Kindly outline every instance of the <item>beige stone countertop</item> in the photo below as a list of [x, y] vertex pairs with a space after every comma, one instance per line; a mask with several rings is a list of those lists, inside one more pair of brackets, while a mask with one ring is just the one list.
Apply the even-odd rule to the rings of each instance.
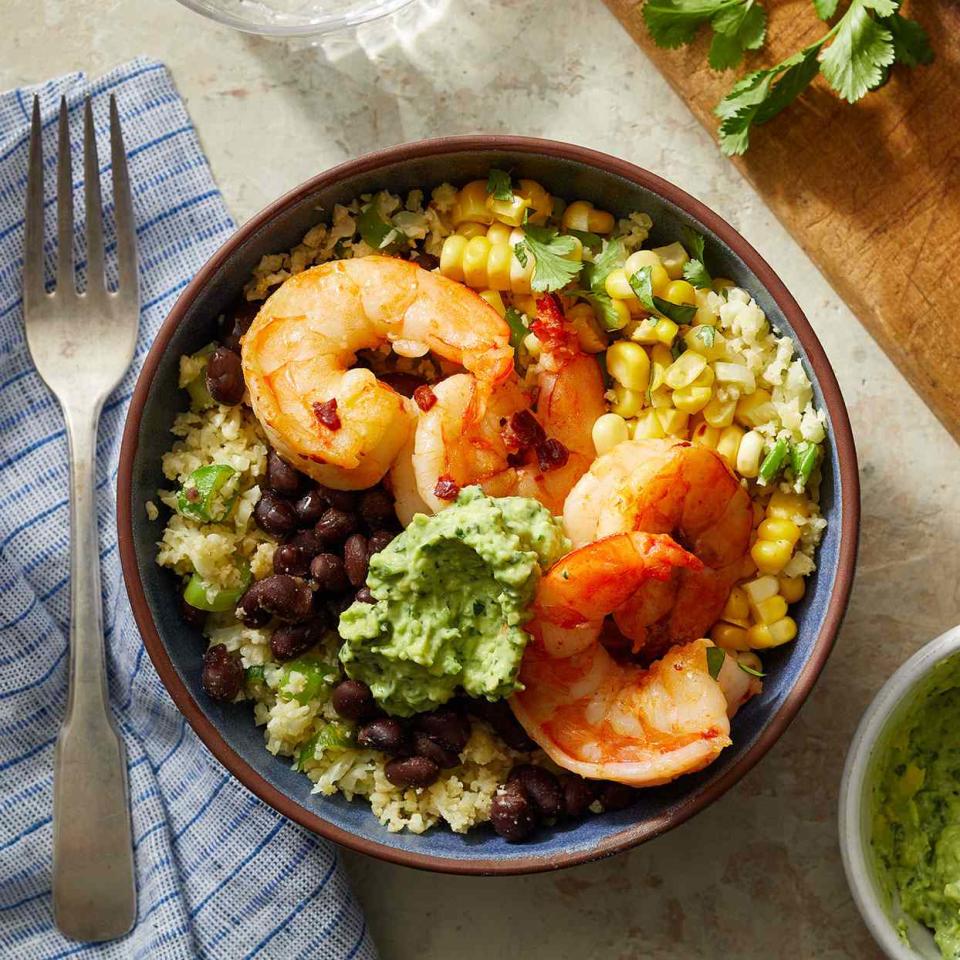
[[345, 857], [385, 960], [484, 960], [507, 957], [547, 960], [650, 958], [858, 958], [879, 956], [855, 910], [843, 878], [836, 837], [837, 792], [845, 750], [863, 708], [892, 670], [924, 642], [960, 620], [960, 450], [749, 186], [718, 150], [599, 0], [421, 0], [408, 18], [312, 48], [242, 36], [203, 20], [170, 0], [6, 0], [0, 42], [0, 88], [35, 81], [78, 68], [95, 74], [142, 53], [167, 62], [192, 116], [228, 205], [240, 220], [312, 174], [362, 152], [407, 140], [468, 132], [509, 132], [570, 140], [624, 157], [682, 186], [731, 221], [777, 270], [808, 315], [836, 369], [850, 411], [860, 457], [863, 503], [860, 561], [852, 601], [832, 659], [800, 716], [766, 758], [721, 800], [683, 827], [626, 855], [552, 875], [502, 879], [451, 878], [416, 872], [349, 855]]

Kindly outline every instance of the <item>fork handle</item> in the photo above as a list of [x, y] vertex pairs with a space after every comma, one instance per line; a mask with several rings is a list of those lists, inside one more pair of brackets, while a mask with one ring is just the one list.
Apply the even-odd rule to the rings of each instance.
[[86, 941], [103, 941], [121, 936], [131, 930], [137, 913], [125, 749], [110, 715], [106, 676], [100, 586], [99, 547], [94, 494], [97, 426], [101, 402], [79, 409], [64, 408], [71, 463], [70, 527], [71, 531], [71, 600], [69, 693], [66, 712], [56, 745], [54, 775], [53, 903], [56, 926], [68, 937]]

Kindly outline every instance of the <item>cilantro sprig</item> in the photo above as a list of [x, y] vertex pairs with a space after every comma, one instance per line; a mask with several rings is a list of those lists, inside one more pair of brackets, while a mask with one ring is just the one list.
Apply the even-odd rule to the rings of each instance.
[[[928, 36], [920, 24], [900, 14], [901, 0], [849, 0], [838, 19], [819, 39], [771, 67], [754, 71], [738, 81], [716, 107], [721, 150], [728, 155], [742, 154], [748, 149], [752, 130], [779, 115], [803, 93], [819, 73], [843, 100], [853, 103], [884, 84], [894, 63], [912, 67], [933, 62], [933, 53]], [[674, 47], [691, 42], [700, 28], [708, 22], [714, 33], [708, 61], [715, 70], [738, 65], [745, 50], [759, 49], [765, 38], [765, 14], [755, 0], [646, 0], [642, 10], [653, 40], [662, 47]], [[831, 21], [841, 9], [841, 0], [812, 0], [817, 15], [824, 21]]]
[[763, 45], [766, 32], [766, 11], [757, 0], [647, 0], [643, 9], [644, 19], [656, 43], [661, 46], [670, 48], [690, 43], [702, 27], [708, 23], [713, 31], [708, 57], [711, 67], [718, 70], [732, 69], [741, 62], [745, 50], [757, 50]]
[[644, 266], [628, 277], [629, 284], [642, 305], [647, 311], [667, 317], [679, 325], [690, 324], [697, 311], [697, 306], [675, 304], [653, 295], [652, 270], [651, 266]]
[[574, 237], [558, 235], [557, 229], [535, 226], [526, 224], [524, 237], [514, 245], [514, 253], [523, 268], [527, 265], [529, 254], [534, 258], [534, 267], [531, 282], [532, 291], [539, 293], [555, 291], [563, 288], [579, 275], [582, 265], [580, 261], [568, 259], [568, 255], [577, 249], [577, 242]]
[[612, 332], [623, 327], [624, 322], [613, 306], [612, 298], [606, 293], [605, 284], [608, 275], [614, 270], [622, 267], [626, 261], [627, 253], [621, 241], [617, 239], [608, 241], [592, 262], [584, 265], [581, 278], [585, 288], [576, 292], [585, 298], [593, 307], [604, 329]]
[[488, 195], [492, 195], [494, 199], [507, 201], [511, 200], [513, 196], [512, 183], [510, 174], [502, 170], [495, 168], [490, 168], [488, 175], [486, 191]]
[[690, 258], [683, 266], [683, 277], [696, 288], [709, 289], [712, 283], [712, 278], [705, 265], [705, 237], [690, 228], [685, 226], [683, 230], [684, 243]]

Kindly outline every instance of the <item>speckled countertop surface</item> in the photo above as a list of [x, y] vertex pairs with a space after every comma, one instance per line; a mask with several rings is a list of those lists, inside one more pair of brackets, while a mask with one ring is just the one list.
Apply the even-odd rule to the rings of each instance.
[[784, 278], [824, 343], [847, 398], [860, 456], [864, 503], [860, 563], [851, 605], [833, 657], [807, 705], [773, 751], [728, 795], [684, 827], [629, 854], [551, 876], [490, 880], [431, 876], [353, 856], [346, 858], [385, 960], [482, 960], [507, 956], [545, 960], [656, 958], [858, 958], [879, 956], [846, 891], [835, 835], [835, 806], [845, 748], [864, 706], [894, 668], [927, 639], [960, 621], [960, 451], [740, 175], [729, 164], [598, 0], [421, 0], [408, 20], [310, 49], [246, 37], [208, 23], [169, 0], [6, 0], [0, 42], [0, 88], [76, 69], [97, 73], [141, 53], [166, 61], [189, 108], [229, 206], [240, 220], [310, 175], [358, 153], [402, 141], [445, 134], [502, 131], [566, 139], [617, 154], [665, 176], [707, 203], [738, 228]]

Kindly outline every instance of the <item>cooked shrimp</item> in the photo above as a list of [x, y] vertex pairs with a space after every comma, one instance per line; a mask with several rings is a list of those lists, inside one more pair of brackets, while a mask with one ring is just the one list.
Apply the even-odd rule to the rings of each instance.
[[242, 341], [243, 370], [253, 410], [278, 454], [322, 484], [341, 489], [368, 488], [383, 477], [413, 429], [415, 407], [367, 369], [353, 366], [358, 351], [390, 344], [395, 352], [413, 358], [431, 352], [466, 369], [480, 382], [492, 388], [513, 373], [513, 358], [507, 325], [490, 305], [463, 285], [399, 259], [373, 256], [327, 263], [293, 276], [267, 299]]
[[434, 513], [446, 507], [461, 486], [477, 483], [492, 496], [520, 495], [535, 498], [558, 515], [570, 490], [595, 457], [591, 432], [594, 421], [604, 412], [602, 375], [594, 358], [581, 351], [575, 332], [564, 319], [553, 296], [538, 299], [538, 317], [530, 326], [542, 344], [535, 392], [524, 387], [515, 375], [494, 388], [472, 375], [453, 375], [435, 386], [436, 403], [419, 416], [412, 459], [418, 497], [402, 492], [412, 472], [399, 464], [393, 479], [395, 493], [406, 502], [419, 498]]
[[659, 785], [708, 765], [730, 742], [726, 699], [720, 684], [709, 673], [705, 651], [711, 644], [706, 639], [672, 647], [662, 659], [645, 668], [633, 663], [618, 663], [598, 641], [603, 618], [646, 581], [667, 578], [677, 566], [695, 570], [701, 563], [667, 536], [631, 533], [612, 536], [581, 548], [561, 559], [541, 579], [534, 606], [535, 618], [528, 628], [533, 638], [525, 651], [519, 677], [525, 688], [509, 700], [514, 713], [526, 731], [558, 765], [586, 777], [613, 780], [637, 787]]
[[702, 561], [702, 569], [677, 569], [669, 581], [652, 583], [639, 590], [613, 616], [621, 632], [652, 657], [668, 646], [704, 636], [720, 614], [748, 550], [753, 516], [749, 496], [722, 458], [706, 448], [668, 439], [625, 441], [595, 461], [568, 496], [563, 513], [566, 532], [576, 546], [619, 532], [638, 531], [670, 534]]

